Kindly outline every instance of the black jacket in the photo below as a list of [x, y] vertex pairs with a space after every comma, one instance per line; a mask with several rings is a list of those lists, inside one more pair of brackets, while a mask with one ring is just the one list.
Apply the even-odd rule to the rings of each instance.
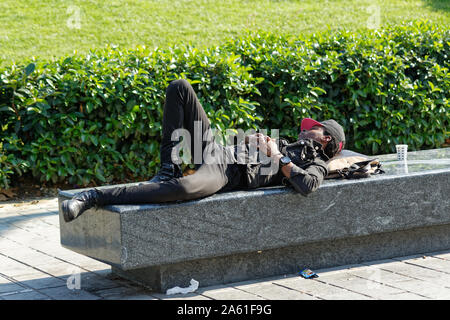
[[[293, 187], [296, 191], [305, 196], [314, 191], [318, 188], [327, 174], [327, 167], [326, 163], [329, 159], [324, 153], [321, 144], [311, 139], [299, 140], [293, 143], [289, 143], [286, 139], [279, 138], [279, 149], [282, 154], [290, 157], [294, 165], [289, 178], [285, 177], [278, 165], [268, 158], [264, 159], [259, 159], [259, 153], [249, 149], [249, 144], [234, 146], [234, 155], [237, 163], [243, 163], [245, 176], [248, 188], [250, 189], [267, 186], [280, 185], [282, 184]], [[256, 155], [252, 160], [251, 154]]]

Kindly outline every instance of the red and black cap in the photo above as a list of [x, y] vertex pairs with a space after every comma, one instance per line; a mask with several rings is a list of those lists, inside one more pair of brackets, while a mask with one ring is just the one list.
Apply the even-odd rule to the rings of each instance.
[[335, 147], [333, 151], [334, 155], [340, 152], [344, 148], [345, 144], [345, 134], [342, 126], [338, 124], [335, 120], [331, 119], [320, 122], [310, 118], [304, 118], [301, 123], [301, 130], [310, 130], [314, 126], [320, 126], [324, 128], [327, 133], [331, 136], [334, 141], [334, 145]]

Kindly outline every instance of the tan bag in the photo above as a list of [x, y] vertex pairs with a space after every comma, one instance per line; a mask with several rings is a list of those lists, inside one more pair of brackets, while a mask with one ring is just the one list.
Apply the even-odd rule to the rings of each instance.
[[377, 174], [384, 173], [384, 171], [380, 169], [382, 164], [375, 158], [369, 158], [368, 156], [355, 152], [348, 150], [342, 150], [341, 152], [327, 162], [328, 174], [324, 179], [333, 179], [337, 178], [354, 179], [370, 177], [372, 175]]

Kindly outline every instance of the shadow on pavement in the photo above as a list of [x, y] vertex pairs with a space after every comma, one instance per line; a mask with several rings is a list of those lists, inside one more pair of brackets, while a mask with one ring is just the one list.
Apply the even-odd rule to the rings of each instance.
[[67, 274], [56, 277], [43, 273], [37, 272], [35, 276], [29, 275], [31, 279], [19, 281], [11, 278], [0, 275], [0, 300], [44, 300], [48, 299], [57, 300], [88, 300], [111, 299], [147, 299], [151, 300], [156, 299], [150, 292], [125, 280], [112, 276], [109, 269], [101, 270], [101, 275], [93, 272], [86, 272], [79, 268], [74, 266], [72, 271], [68, 267]]

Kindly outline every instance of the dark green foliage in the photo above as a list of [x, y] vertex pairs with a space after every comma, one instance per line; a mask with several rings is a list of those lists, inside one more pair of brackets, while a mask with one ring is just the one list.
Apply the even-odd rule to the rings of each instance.
[[348, 138], [346, 148], [368, 154], [393, 153], [396, 143], [407, 143], [410, 150], [440, 147], [448, 134], [450, 78], [449, 72], [450, 32], [445, 28], [424, 22], [417, 23], [377, 31], [356, 33], [334, 31], [303, 38], [259, 33], [232, 40], [219, 47], [201, 51], [189, 46], [150, 50], [140, 47], [134, 50], [121, 50], [111, 47], [82, 56], [76, 55], [49, 62], [30, 61], [20, 66], [14, 65], [0, 72], [0, 187], [8, 187], [11, 178], [29, 171], [38, 181], [63, 182], [85, 185], [91, 182], [104, 184], [131, 179], [149, 179], [159, 167], [159, 148], [165, 89], [172, 79], [186, 78], [191, 82], [214, 127], [222, 131], [231, 128], [280, 129], [280, 135], [296, 139], [301, 119], [305, 117], [320, 119], [334, 118], [344, 126]]

